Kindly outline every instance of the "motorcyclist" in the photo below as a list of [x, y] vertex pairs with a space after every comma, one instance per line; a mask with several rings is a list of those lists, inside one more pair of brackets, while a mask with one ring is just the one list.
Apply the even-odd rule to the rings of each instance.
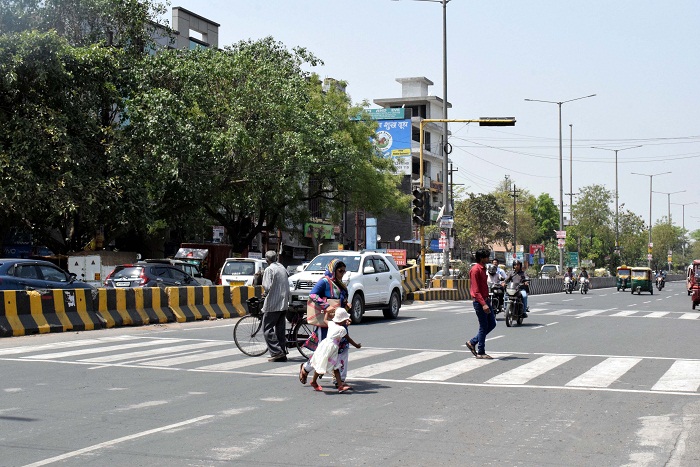
[[[498, 267], [498, 260], [494, 259], [487, 267], [487, 283], [491, 294], [497, 299], [498, 307], [495, 311], [498, 312], [502, 311], [505, 293], [503, 288], [505, 284], [504, 282], [507, 276], [505, 272]], [[502, 287], [493, 287], [498, 285]]]
[[507, 277], [505, 281], [506, 284], [512, 282], [515, 287], [522, 286], [519, 291], [522, 298], [524, 310], [522, 316], [523, 318], [527, 318], [529, 309], [527, 300], [529, 288], [529, 280], [522, 268], [522, 262], [519, 260], [515, 260], [513, 264], [513, 270]]
[[576, 278], [573, 272], [572, 267], [568, 267], [566, 273], [565, 271], [564, 278], [564, 279], [566, 283], [566, 278], [569, 278], [572, 288], [576, 285], [575, 284]]
[[660, 270], [658, 272], [657, 270], [656, 278], [657, 284], [659, 281], [660, 280], [663, 287], [665, 284], [666, 271]]
[[580, 273], [578, 279], [582, 286], [584, 281], [588, 282], [589, 280], [589, 275], [586, 269], [586, 267], [582, 267], [582, 269]]

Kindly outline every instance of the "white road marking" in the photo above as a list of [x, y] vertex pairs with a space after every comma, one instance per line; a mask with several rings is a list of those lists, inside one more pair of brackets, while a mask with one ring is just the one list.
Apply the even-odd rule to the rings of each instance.
[[512, 384], [517, 385], [524, 384], [538, 376], [539, 376], [562, 364], [567, 362], [574, 358], [574, 356], [560, 355], [546, 355], [526, 364], [520, 366], [514, 369], [496, 376], [485, 382], [488, 384]]
[[493, 360], [470, 358], [446, 365], [412, 376], [406, 379], [412, 380], [435, 381], [444, 381], [468, 372], [475, 369], [480, 368], [501, 358], [509, 356], [511, 354], [492, 354], [490, 355], [495, 358]]
[[405, 323], [419, 321], [428, 319], [426, 318], [413, 318], [411, 319], [406, 319], [399, 321], [395, 321], [388, 324], [389, 325], [403, 324]]
[[561, 301], [565, 302], [572, 301], [575, 299], [564, 299]]
[[[390, 349], [367, 349], [365, 350], [351, 350], [349, 360], [349, 366], [362, 359], [384, 354], [389, 353], [394, 351]], [[264, 371], [267, 374], [277, 374], [298, 375], [301, 366], [297, 363]]]
[[549, 326], [553, 325], [558, 324], [558, 322], [553, 322], [548, 324], [545, 326]]
[[575, 311], [577, 310], [573, 309], [560, 309], [562, 310], [557, 310], [545, 313], [542, 314], [544, 315], [561, 315]]
[[399, 358], [365, 366], [349, 371], [348, 377], [350, 378], [371, 377], [384, 372], [393, 370], [411, 365], [417, 363], [444, 356], [450, 354], [447, 352], [425, 351]]
[[14, 355], [29, 352], [33, 352], [56, 349], [76, 347], [125, 340], [134, 339], [134, 337], [128, 336], [120, 336], [118, 337], [113, 337], [94, 339], [86, 339], [78, 341], [60, 342], [31, 346], [23, 346], [4, 349], [0, 349], [0, 356], [5, 355]]
[[657, 382], [652, 388], [653, 391], [683, 391], [696, 392], [700, 386], [700, 361], [680, 360], [673, 363], [669, 369]]
[[608, 358], [581, 375], [567, 383], [566, 386], [589, 387], [607, 387], [614, 382], [642, 360], [641, 358]]
[[251, 357], [246, 359], [241, 360], [237, 360], [204, 366], [195, 368], [196, 370], [205, 371], [223, 371], [232, 370], [249, 366], [265, 363], [266, 361], [263, 357]]
[[646, 315], [643, 317], [652, 318], [660, 318], [665, 316], [669, 314], [668, 312], [651, 312]]
[[163, 340], [159, 339], [157, 340], [126, 344], [92, 348], [61, 352], [28, 356], [22, 357], [28, 359], [51, 359], [68, 357], [98, 353], [103, 353], [126, 349], [144, 347], [160, 345], [164, 343], [173, 343], [182, 341], [182, 339], [171, 339]]
[[630, 316], [638, 312], [635, 310], [627, 310], [625, 311], [621, 311], [617, 313], [611, 315], [609, 316], [616, 317], [625, 317]]
[[81, 361], [93, 363], [111, 363], [144, 357], [148, 357], [156, 355], [172, 354], [189, 350], [198, 350], [210, 347], [221, 346], [223, 345], [230, 346], [231, 342], [217, 341], [210, 341], [206, 342], [201, 342], [190, 344], [152, 349], [141, 351], [124, 353], [80, 360]]
[[694, 319], [698, 319], [700, 316], [700, 314], [696, 313], [685, 313], [678, 318], [680, 319], [689, 319], [693, 320]]
[[126, 436], [97, 444], [84, 448], [30, 464], [24, 467], [37, 467], [57, 462], [84, 454], [90, 452], [109, 447], [128, 441], [161, 432], [200, 422], [214, 417], [214, 415], [207, 415], [187, 420], [177, 423], [145, 431]]
[[233, 356], [242, 354], [242, 352], [236, 348], [228, 349], [210, 352], [205, 352], [192, 355], [173, 357], [164, 358], [139, 362], [139, 364], [147, 366], [157, 366], [166, 367], [175, 366], [180, 364], [213, 359], [217, 358]]
[[652, 301], [645, 301], [642, 303], [647, 304], [651, 302]]
[[578, 318], [592, 316], [603, 313], [603, 312], [610, 311], [610, 309], [603, 309], [599, 310], [592, 310], [578, 314], [575, 316]]

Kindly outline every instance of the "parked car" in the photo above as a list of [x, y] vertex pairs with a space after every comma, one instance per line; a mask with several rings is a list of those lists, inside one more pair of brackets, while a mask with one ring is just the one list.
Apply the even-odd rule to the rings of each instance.
[[135, 287], [170, 287], [193, 286], [200, 286], [199, 282], [194, 278], [179, 268], [170, 264], [139, 262], [134, 264], [119, 265], [110, 273], [104, 282], [104, 286], [112, 288]]
[[180, 269], [194, 278], [201, 286], [212, 286], [213, 282], [207, 278], [203, 277], [198, 265], [187, 261], [175, 259], [147, 259], [143, 262], [151, 263], [170, 264]]
[[0, 290], [25, 290], [48, 289], [79, 289], [94, 290], [91, 285], [77, 279], [75, 274], [69, 273], [48, 261], [10, 258], [12, 259], [0, 259]]
[[396, 319], [398, 316], [402, 300], [402, 288], [401, 275], [391, 255], [367, 251], [360, 252], [343, 250], [325, 253], [317, 256], [309, 263], [305, 270], [290, 277], [289, 282], [292, 297], [291, 305], [297, 307], [305, 307], [311, 290], [322, 276], [327, 265], [332, 259], [338, 259], [346, 263], [346, 272], [342, 280], [347, 286], [349, 295], [348, 300], [352, 307], [350, 314], [354, 323], [360, 323], [366, 310], [373, 309], [382, 309], [385, 318]]
[[227, 258], [219, 273], [217, 281], [217, 285], [244, 286], [248, 286], [253, 285], [253, 280], [256, 273], [262, 274], [263, 270], [268, 266], [266, 260], [253, 258]]
[[552, 277], [556, 276], [560, 274], [559, 265], [551, 264], [544, 264], [540, 270], [540, 278], [548, 279]]

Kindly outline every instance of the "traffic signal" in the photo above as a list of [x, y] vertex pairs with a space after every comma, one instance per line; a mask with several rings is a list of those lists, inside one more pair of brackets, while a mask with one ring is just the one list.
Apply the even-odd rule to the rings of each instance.
[[430, 224], [429, 214], [430, 212], [430, 194], [428, 190], [415, 189], [412, 193], [414, 198], [412, 202], [413, 208], [413, 222], [420, 226], [425, 226]]

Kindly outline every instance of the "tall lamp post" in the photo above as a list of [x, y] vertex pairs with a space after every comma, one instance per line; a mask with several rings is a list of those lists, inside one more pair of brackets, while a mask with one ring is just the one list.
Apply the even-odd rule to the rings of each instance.
[[667, 172], [652, 174], [645, 174], [632, 172], [632, 174], [643, 176], [646, 176], [650, 178], [650, 186], [649, 201], [650, 199], [649, 208], [649, 228], [648, 241], [650, 250], [648, 256], [648, 267], [651, 268], [651, 262], [652, 228], [652, 209], [653, 177], [656, 176], [672, 173], [669, 171]]
[[614, 149], [598, 147], [592, 147], [590, 148], [616, 152], [615, 153], [615, 204], [616, 208], [615, 213], [615, 253], [619, 255], [619, 206], [618, 183], [618, 152], [630, 149], [638, 148], [643, 145], [639, 145], [630, 147], [618, 149]]
[[688, 205], [697, 204], [697, 202], [693, 202], [689, 203], [670, 203], [676, 205], [681, 205], [682, 207], [682, 222], [683, 236], [683, 240], [682, 247], [684, 260], [685, 258], [685, 206]]
[[[539, 102], [556, 104], [558, 105], [559, 125], [559, 178], [560, 184], [559, 211], [559, 229], [560, 231], [564, 230], [563, 213], [563, 198], [564, 194], [563, 183], [563, 171], [562, 164], [563, 166], [562, 129], [562, 125], [561, 108], [562, 104], [596, 96], [596, 94], [591, 94], [591, 95], [579, 97], [577, 98], [564, 101], [552, 101], [532, 99], [525, 99], [525, 101], [532, 102]], [[559, 270], [563, 272], [563, 248], [559, 248]]]
[[672, 194], [676, 194], [686, 192], [686, 190], [682, 190], [680, 191], [670, 192], [666, 192], [654, 191], [654, 193], [661, 194], [666, 194], [668, 198], [668, 221], [669, 225], [672, 225], [671, 219], [671, 215], [670, 204], [671, 206], [670, 198]]
[[[415, 1], [422, 1], [442, 4], [443, 11], [442, 20], [442, 29], [443, 55], [442, 53], [443, 68], [442, 72], [443, 76], [443, 110], [442, 114], [443, 132], [442, 142], [443, 166], [442, 170], [443, 178], [443, 197], [444, 215], [452, 215], [451, 205], [449, 201], [449, 195], [447, 181], [449, 170], [448, 131], [448, 120], [447, 79], [447, 4], [452, 0], [412, 0]], [[449, 254], [450, 250], [449, 241], [450, 236], [448, 232], [448, 240], [443, 251], [443, 276], [449, 275]]]

